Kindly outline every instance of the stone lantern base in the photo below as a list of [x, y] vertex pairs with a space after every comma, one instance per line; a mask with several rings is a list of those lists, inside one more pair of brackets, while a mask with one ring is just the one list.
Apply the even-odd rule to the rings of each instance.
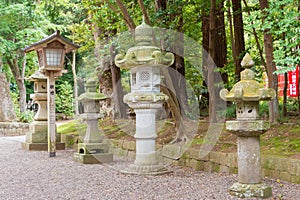
[[238, 183], [239, 182], [235, 183], [229, 188], [229, 193], [234, 196], [236, 196], [240, 198], [249, 198], [253, 197], [258, 198], [267, 198], [272, 196], [272, 191], [271, 187], [263, 183], [255, 184], [246, 184]]
[[78, 146], [78, 150], [73, 156], [73, 160], [84, 164], [94, 164], [105, 163], [109, 163], [113, 162], [113, 156], [110, 152], [109, 154], [109, 147], [107, 144], [103, 143], [79, 143]]
[[[31, 123], [29, 127], [30, 128], [30, 132], [26, 134], [26, 138], [25, 142], [22, 143], [22, 148], [26, 150], [41, 151], [47, 151], [48, 149], [48, 142], [47, 131], [48, 124], [47, 126], [47, 121], [35, 121]], [[62, 143], [60, 139], [60, 133], [56, 133], [56, 149], [59, 150], [64, 150], [65, 148], [65, 143]]]

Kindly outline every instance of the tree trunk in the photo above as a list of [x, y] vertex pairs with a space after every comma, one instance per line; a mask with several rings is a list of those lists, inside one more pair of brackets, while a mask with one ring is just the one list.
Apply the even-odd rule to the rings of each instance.
[[126, 108], [124, 103], [123, 102], [123, 91], [121, 81], [121, 75], [120, 68], [118, 68], [115, 64], [114, 59], [116, 55], [115, 48], [115, 46], [111, 46], [110, 51], [110, 66], [112, 82], [113, 94], [113, 106], [114, 110], [113, 113], [113, 117], [114, 119], [119, 118], [127, 118]]
[[[216, 44], [215, 49], [216, 47], [215, 53], [216, 53], [214, 61], [216, 65], [218, 68], [222, 68], [226, 66], [227, 62], [227, 48], [226, 33], [225, 26], [224, 7], [224, 0], [220, 1], [219, 0], [216, 6], [216, 39]], [[228, 74], [226, 73], [221, 73], [221, 75], [222, 79], [225, 84], [228, 83]], [[217, 96], [219, 99], [219, 94], [217, 91]]]
[[287, 92], [288, 82], [288, 78], [287, 73], [284, 73], [284, 82], [283, 97], [283, 116], [287, 116]]
[[167, 0], [155, 0], [155, 5], [156, 11], [161, 10], [166, 10], [167, 6]]
[[73, 50], [72, 53], [72, 69], [74, 84], [74, 92], [75, 114], [77, 116], [79, 116], [79, 110], [78, 93], [78, 85], [77, 81], [76, 68], [76, 50]]
[[240, 79], [240, 73], [242, 69], [241, 65], [241, 61], [243, 57], [243, 55], [245, 51], [244, 30], [243, 26], [242, 9], [241, 4], [241, 0], [232, 0], [233, 15], [234, 29], [234, 43], [235, 47], [233, 50], [235, 51], [234, 56], [235, 54], [234, 60], [236, 69], [235, 70], [236, 81], [239, 81]]
[[236, 57], [235, 43], [234, 37], [233, 26], [232, 22], [231, 9], [231, 4], [230, 0], [227, 0], [227, 19], [229, 23], [230, 37], [231, 43], [231, 47], [232, 51], [233, 61], [237, 56]]
[[[269, 87], [270, 88], [275, 89], [277, 95], [278, 91], [278, 81], [277, 76], [274, 72], [276, 71], [276, 67], [273, 56], [273, 40], [272, 35], [273, 34], [269, 33], [269, 29], [265, 29], [264, 32], [264, 44], [266, 57], [267, 71]], [[274, 98], [274, 100], [270, 101], [269, 104], [269, 121], [272, 123], [278, 122], [277, 121], [279, 117], [278, 106], [278, 98]], [[269, 8], [268, 0], [259, 0], [260, 8], [262, 13], [265, 15], [267, 14], [265, 10], [265, 8]], [[265, 19], [263, 16], [263, 23]]]
[[[211, 61], [208, 65], [208, 80], [209, 102], [209, 121], [211, 122], [215, 122], [216, 120], [216, 101], [215, 103], [216, 97], [216, 90], [215, 85], [214, 74], [215, 64]], [[211, 0], [210, 11], [210, 17], [209, 36], [209, 54], [211, 57], [213, 61], [217, 59], [216, 54], [216, 38], [218, 37], [217, 33], [216, 24], [216, 0]]]
[[121, 11], [122, 14], [125, 21], [127, 25], [130, 30], [130, 31], [134, 30], [136, 26], [132, 18], [128, 12], [128, 11], [124, 5], [121, 0], [116, 0], [116, 2]]
[[144, 20], [147, 24], [150, 24], [150, 20], [146, 9], [144, 4], [143, 0], [138, 0], [138, 3], [142, 11]]
[[[204, 12], [201, 18], [202, 24], [202, 29], [201, 27], [202, 33], [202, 64], [204, 80], [203, 85], [204, 87], [208, 88], [208, 69], [209, 53], [208, 55], [209, 47], [209, 39], [210, 31], [209, 14]], [[201, 99], [202, 98], [209, 100], [209, 94], [208, 92], [200, 94], [202, 95]], [[209, 107], [201, 105], [200, 106], [199, 104], [200, 108], [206, 109], [209, 109]], [[208, 105], [208, 104], [209, 103], [205, 104]], [[203, 111], [206, 112], [206, 110]], [[201, 114], [201, 109], [200, 112]]]
[[[185, 76], [184, 55], [184, 35], [180, 33], [182, 33], [182, 29], [184, 24], [183, 20], [182, 7], [179, 7], [176, 14], [172, 15], [167, 19], [167, 14], [164, 19], [171, 21], [177, 17], [179, 17], [179, 22], [176, 29], [179, 34], [176, 34], [173, 39], [173, 43], [170, 48], [171, 52], [175, 54], [175, 61], [173, 65], [167, 70], [162, 69], [165, 75], [166, 79], [166, 86], [169, 88], [162, 87], [162, 91], [170, 97], [167, 103], [169, 107], [173, 117], [175, 121], [176, 135], [175, 139], [171, 142], [174, 143], [183, 141], [187, 141], [187, 136], [184, 131], [182, 126], [183, 120], [187, 120], [187, 113], [188, 109], [187, 96]], [[156, 0], [155, 3], [156, 7], [156, 11], [165, 11], [167, 8], [167, 0]], [[163, 50], [165, 49], [164, 42], [166, 41], [161, 41], [161, 45]], [[169, 69], [173, 68], [174, 70]]]
[[12, 59], [14, 60], [7, 60], [7, 64], [8, 64], [15, 79], [19, 92], [19, 103], [20, 111], [21, 113], [25, 112], [26, 108], [26, 89], [24, 81], [24, 64], [23, 67], [22, 72], [20, 72], [18, 64], [18, 60], [16, 59]]
[[[217, 122], [217, 112], [216, 114], [218, 103], [220, 100], [218, 88], [215, 86], [222, 80], [218, 80], [215, 71], [215, 67], [221, 68], [225, 66], [227, 57], [226, 39], [224, 19], [224, 1], [220, 2], [217, 6], [216, 0], [211, 0], [210, 12], [209, 41], [209, 54], [212, 59], [208, 65], [208, 79], [207, 77], [209, 96], [209, 118], [210, 122]], [[222, 75], [223, 82], [228, 83], [228, 78], [227, 74], [223, 73]]]
[[0, 104], [0, 122], [13, 121], [16, 119], [16, 116], [13, 104], [13, 102], [10, 95], [10, 91], [9, 82], [8, 82], [4, 73], [2, 73], [2, 69], [3, 65], [2, 61], [2, 57], [0, 55], [0, 93], [1, 97]]
[[173, 86], [176, 92], [177, 99], [179, 102], [179, 109], [181, 114], [184, 119], [185, 117], [186, 119], [188, 110], [187, 95], [186, 87], [185, 74], [184, 53], [184, 35], [180, 33], [182, 33], [183, 23], [182, 8], [177, 8], [180, 9], [179, 13], [180, 17], [178, 26], [177, 27], [177, 32], [180, 34], [176, 34], [173, 39], [174, 39], [173, 44], [171, 48], [172, 53], [176, 54], [175, 55], [175, 59], [174, 64], [170, 67], [177, 71], [179, 73], [171, 73], [169, 74], [174, 74], [170, 77], [172, 78]]
[[[284, 74], [284, 81], [283, 96], [283, 115], [284, 117], [287, 116], [287, 96], [288, 80], [288, 76], [286, 71]], [[286, 32], [282, 33], [282, 40], [285, 40], [286, 38], [286, 33], [284, 33]], [[286, 47], [282, 47], [284, 48], [284, 52], [286, 52]], [[285, 55], [286, 57], [286, 54]]]
[[[263, 51], [261, 47], [259, 39], [255, 28], [253, 27], [252, 29], [254, 37], [256, 42], [257, 48], [258, 49], [261, 60], [261, 62], [263, 66], [266, 66], [266, 64], [265, 60], [263, 56]], [[246, 0], [243, 0], [245, 6], [247, 11], [248, 15], [252, 15], [251, 14], [249, 10], [248, 8], [247, 10], [248, 6]], [[251, 25], [253, 25], [253, 23], [251, 20]]]

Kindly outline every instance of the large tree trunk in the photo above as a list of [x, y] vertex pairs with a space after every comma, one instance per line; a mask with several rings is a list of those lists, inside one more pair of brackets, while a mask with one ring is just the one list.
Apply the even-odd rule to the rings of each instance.
[[[211, 61], [208, 65], [208, 76], [207, 81], [208, 85], [209, 97], [209, 121], [211, 122], [215, 122], [216, 120], [216, 101], [215, 103], [216, 97], [216, 90], [215, 85], [214, 74], [215, 64]], [[213, 61], [217, 59], [216, 54], [216, 46], [217, 30], [216, 25], [217, 27], [216, 6], [216, 0], [211, 0], [210, 11], [210, 16], [209, 37], [209, 54], [211, 57]]]
[[[226, 39], [224, 21], [224, 8], [223, 1], [217, 5], [215, 0], [211, 0], [210, 12], [209, 43], [209, 54], [213, 60], [208, 64], [208, 79], [209, 103], [209, 118], [210, 122], [217, 122], [217, 112], [216, 114], [218, 103], [220, 100], [219, 94], [219, 90], [216, 86], [220, 80], [217, 79], [215, 72], [215, 67], [221, 68], [225, 66], [227, 57]], [[228, 82], [228, 76], [225, 74], [221, 74], [224, 83]]]
[[0, 103], [0, 122], [10, 121], [14, 121], [16, 118], [15, 110], [14, 109], [13, 102], [10, 95], [10, 91], [9, 82], [8, 82], [4, 73], [2, 73], [2, 69], [3, 65], [1, 55], [0, 57], [0, 94], [1, 98]]
[[18, 60], [17, 59], [9, 60], [8, 58], [7, 62], [15, 79], [19, 92], [19, 103], [20, 111], [21, 113], [25, 112], [26, 108], [26, 89], [24, 81], [25, 63], [22, 65], [22, 69], [20, 73], [18, 62]]
[[[201, 18], [202, 24], [202, 59], [203, 77], [205, 81], [203, 82], [203, 86], [208, 88], [208, 70], [209, 52], [208, 54], [209, 48], [209, 39], [210, 31], [209, 14], [204, 12]], [[201, 94], [201, 98], [209, 100], [209, 93], [207, 92]], [[199, 105], [201, 109], [201, 108], [205, 110], [204, 112], [206, 112], [205, 108], [206, 109], [208, 109], [210, 108], [205, 105], [209, 105], [204, 103], [204, 105]], [[201, 114], [201, 110], [200, 109], [200, 111]]]
[[[217, 67], [220, 68], [224, 68], [227, 63], [227, 46], [226, 35], [225, 26], [224, 7], [224, 0], [220, 1], [219, 0], [216, 6], [216, 37], [216, 47], [215, 45], [216, 50], [215, 53], [216, 53], [214, 61]], [[228, 74], [226, 73], [221, 73], [222, 79], [224, 83], [228, 83]], [[216, 96], [219, 97], [219, 95]]]
[[[267, 71], [269, 87], [275, 90], [277, 95], [278, 85], [278, 81], [277, 76], [274, 72], [276, 71], [276, 65], [274, 61], [273, 54], [273, 40], [272, 35], [273, 34], [269, 33], [269, 29], [265, 29], [264, 32], [264, 44], [266, 57]], [[269, 121], [272, 123], [278, 122], [277, 121], [279, 117], [278, 104], [278, 98], [274, 98], [274, 100], [270, 101], [269, 104]], [[265, 8], [269, 8], [268, 0], [259, 0], [260, 8], [262, 13], [265, 15], [267, 14], [265, 10]], [[263, 22], [264, 22], [265, 18], [262, 18]]]
[[114, 109], [113, 113], [113, 117], [114, 119], [119, 118], [127, 118], [126, 108], [124, 103], [123, 102], [123, 91], [121, 81], [121, 75], [120, 68], [118, 68], [115, 64], [114, 59], [116, 55], [115, 48], [115, 46], [111, 46], [110, 51], [110, 66], [112, 82], [113, 94], [113, 109]]
[[[174, 64], [169, 67], [173, 69], [168, 69], [168, 76], [170, 77], [171, 81], [168, 82], [167, 86], [169, 87], [168, 90], [163, 90], [169, 97], [168, 104], [173, 117], [175, 121], [175, 127], [177, 132], [175, 138], [172, 143], [180, 142], [184, 141], [183, 142], [187, 141], [187, 136], [183, 129], [183, 121], [187, 120], [187, 112], [189, 112], [189, 108], [187, 99], [187, 95], [185, 75], [184, 54], [184, 35], [182, 34], [183, 30], [183, 25], [184, 25], [182, 7], [177, 7], [177, 12], [168, 18], [169, 21], [175, 20], [176, 17], [180, 19], [176, 28], [178, 34], [173, 35], [173, 43], [170, 48], [171, 52], [175, 54], [175, 60]], [[167, 8], [167, 0], [156, 0], [156, 11], [160, 10], [165, 11]], [[165, 49], [164, 44], [163, 42], [162, 49]], [[166, 14], [165, 18], [166, 20], [168, 16]], [[174, 69], [175, 71], [171, 70]]]
[[[111, 46], [110, 52], [110, 56], [105, 57], [100, 53], [102, 46], [99, 42], [99, 40], [104, 38], [99, 38], [102, 34], [109, 35], [115, 35], [117, 30], [111, 30], [109, 33], [104, 31], [102, 27], [100, 27], [95, 23], [93, 26], [93, 32], [94, 36], [95, 46], [94, 52], [96, 59], [100, 65], [101, 73], [98, 77], [100, 85], [100, 91], [108, 97], [106, 101], [101, 102], [101, 106], [106, 112], [106, 116], [112, 116], [113, 119], [120, 118], [126, 118], [127, 116], [125, 106], [123, 102], [123, 90], [122, 85], [120, 80], [121, 76], [120, 69], [116, 67], [114, 62], [114, 58], [116, 54], [114, 46]], [[125, 18], [130, 21], [130, 25], [127, 25], [132, 28], [135, 27], [132, 20], [128, 13], [121, 1], [117, 1], [117, 5], [119, 6], [122, 11]], [[111, 4], [109, 4], [114, 10], [115, 11], [115, 7]]]
[[188, 110], [187, 95], [186, 87], [185, 74], [184, 53], [184, 35], [182, 34], [183, 22], [182, 8], [177, 8], [181, 10], [179, 10], [179, 23], [177, 27], [177, 32], [180, 34], [176, 34], [173, 39], [173, 44], [171, 48], [172, 53], [176, 54], [175, 55], [175, 60], [174, 64], [170, 67], [177, 71], [178, 73], [171, 76], [173, 82], [173, 86], [176, 92], [177, 99], [179, 102], [179, 108], [181, 115], [181, 117], [186, 118]]
[[240, 79], [240, 73], [242, 69], [241, 65], [241, 61], [243, 57], [243, 55], [245, 51], [244, 30], [243, 26], [242, 9], [241, 4], [241, 0], [232, 0], [233, 15], [234, 29], [234, 42], [235, 48], [232, 50], [235, 51], [234, 56], [235, 54], [234, 60], [236, 69], [235, 70], [236, 81], [239, 81]]
[[236, 54], [235, 45], [234, 34], [233, 29], [233, 25], [231, 11], [231, 4], [230, 0], [227, 0], [227, 21], [229, 22], [229, 26], [230, 36], [231, 45], [233, 60], [237, 57]]

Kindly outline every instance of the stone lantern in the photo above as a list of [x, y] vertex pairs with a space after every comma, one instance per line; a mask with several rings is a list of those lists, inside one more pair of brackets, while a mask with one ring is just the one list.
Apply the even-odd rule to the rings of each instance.
[[225, 89], [221, 90], [220, 93], [221, 98], [226, 101], [233, 101], [236, 105], [236, 113], [237, 119], [233, 121], [226, 121], [226, 129], [238, 136], [238, 182], [232, 185], [229, 190], [230, 194], [243, 198], [252, 197], [265, 198], [272, 195], [271, 187], [262, 182], [260, 151], [260, 135], [264, 133], [269, 129], [270, 125], [268, 121], [258, 120], [259, 108], [259, 101], [268, 101], [274, 98], [276, 94], [274, 90], [269, 88], [262, 88], [259, 83], [255, 79], [255, 73], [250, 68], [254, 66], [254, 62], [248, 53], [247, 53], [240, 64], [246, 69], [241, 72], [241, 81], [235, 84], [232, 90], [229, 92]]
[[72, 43], [60, 35], [60, 31], [56, 31], [56, 32], [40, 41], [35, 43], [30, 46], [25, 48], [23, 52], [27, 53], [35, 50], [38, 57], [39, 69], [47, 78], [47, 96], [48, 102], [47, 100], [48, 116], [48, 147], [49, 157], [56, 157], [56, 134], [55, 97], [55, 79], [60, 76], [64, 73], [63, 66], [65, 53], [67, 53], [80, 47]]
[[89, 79], [86, 83], [86, 92], [79, 96], [78, 100], [82, 102], [84, 106], [84, 113], [79, 116], [85, 120], [87, 127], [85, 136], [83, 142], [78, 144], [78, 152], [74, 153], [73, 160], [79, 162], [86, 164], [108, 163], [113, 161], [113, 155], [109, 152], [109, 148], [108, 144], [104, 142], [99, 131], [98, 124], [98, 119], [104, 116], [100, 113], [100, 105], [99, 101], [108, 98], [104, 94], [96, 92], [96, 80]]
[[[47, 117], [48, 119], [47, 112], [47, 77], [39, 71], [37, 71], [33, 74], [32, 74], [28, 80], [34, 82], [34, 94], [31, 94], [30, 97], [34, 103], [37, 103], [38, 109], [34, 117], [34, 121], [30, 124], [29, 129], [30, 127], [30, 132], [26, 134], [26, 139], [24, 143], [22, 143], [22, 147], [27, 150], [48, 150], [47, 137], [47, 128], [48, 130], [47, 121]], [[60, 142], [60, 137], [58, 133], [56, 133], [56, 143], [57, 149], [62, 150], [60, 149], [65, 149], [65, 144]]]
[[137, 45], [128, 50], [125, 56], [120, 54], [116, 56], [115, 61], [116, 65], [121, 68], [130, 69], [131, 93], [124, 96], [124, 102], [134, 109], [136, 116], [136, 132], [134, 136], [136, 140], [136, 157], [134, 163], [125, 170], [121, 171], [124, 173], [135, 174], [161, 174], [169, 172], [159, 161], [156, 149], [156, 140], [157, 136], [156, 129], [156, 112], [162, 108], [162, 104], [168, 99], [168, 96], [160, 92], [160, 87], [161, 77], [160, 68], [170, 66], [174, 61], [174, 55], [171, 53], [164, 53], [157, 47], [153, 45], [153, 28], [143, 22], [142, 24], [135, 28], [135, 41]]

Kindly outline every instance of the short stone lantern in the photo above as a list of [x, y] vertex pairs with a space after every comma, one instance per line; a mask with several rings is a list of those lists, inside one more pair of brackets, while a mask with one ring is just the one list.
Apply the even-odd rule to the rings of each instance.
[[109, 152], [109, 148], [108, 144], [104, 142], [102, 137], [99, 131], [98, 124], [98, 119], [103, 117], [100, 111], [100, 105], [99, 101], [104, 100], [107, 98], [104, 94], [96, 92], [96, 80], [89, 79], [86, 83], [86, 92], [79, 96], [78, 100], [83, 103], [84, 107], [84, 113], [79, 116], [85, 120], [87, 126], [86, 129], [86, 133], [83, 142], [78, 144], [78, 152], [74, 153], [73, 160], [79, 162], [86, 164], [108, 163], [113, 161], [113, 155]]
[[273, 99], [276, 94], [274, 90], [269, 88], [262, 88], [259, 83], [255, 79], [255, 73], [250, 68], [254, 66], [254, 62], [249, 54], [247, 53], [240, 64], [246, 69], [241, 72], [241, 81], [235, 84], [232, 90], [229, 92], [225, 89], [221, 90], [220, 93], [221, 98], [226, 101], [232, 101], [236, 103], [236, 111], [237, 119], [233, 121], [226, 121], [226, 129], [238, 136], [238, 182], [232, 185], [229, 190], [230, 194], [242, 198], [252, 197], [265, 198], [272, 196], [272, 191], [271, 187], [262, 182], [260, 151], [260, 135], [264, 133], [269, 129], [270, 125], [268, 121], [258, 120], [259, 106], [259, 101], [267, 101]]
[[30, 46], [25, 48], [23, 52], [27, 53], [35, 50], [37, 52], [39, 67], [40, 72], [47, 76], [47, 96], [48, 102], [47, 100], [48, 116], [48, 147], [49, 157], [56, 157], [56, 129], [55, 98], [55, 79], [63, 74], [64, 70], [63, 71], [63, 66], [65, 54], [80, 47], [72, 43], [65, 38], [60, 35], [60, 31], [56, 31], [56, 32], [40, 41], [35, 43]]
[[[47, 117], [48, 119], [47, 112], [47, 77], [39, 71], [37, 71], [33, 74], [32, 74], [28, 80], [34, 82], [34, 94], [31, 94], [30, 97], [33, 101], [35, 103], [38, 105], [38, 109], [34, 117], [34, 121], [29, 125], [30, 131], [26, 135], [26, 139], [24, 143], [22, 143], [22, 147], [27, 150], [42, 150], [47, 151], [48, 147], [47, 140], [47, 128], [48, 130], [47, 121]], [[56, 147], [60, 150], [65, 149], [65, 144], [60, 142], [60, 135], [56, 132]]]
[[153, 28], [143, 22], [143, 23], [135, 28], [135, 40], [137, 46], [130, 48], [125, 55], [118, 54], [115, 59], [116, 65], [121, 68], [130, 69], [131, 93], [124, 96], [124, 102], [134, 109], [136, 116], [136, 132], [134, 136], [136, 140], [136, 157], [134, 163], [121, 172], [132, 174], [145, 174], [154, 175], [167, 173], [169, 172], [159, 161], [156, 149], [156, 140], [157, 136], [156, 129], [156, 112], [160, 109], [162, 109], [162, 105], [168, 98], [168, 96], [160, 92], [160, 87], [161, 77], [160, 68], [170, 66], [174, 61], [174, 55], [171, 53], [164, 53], [157, 47], [153, 45]]

